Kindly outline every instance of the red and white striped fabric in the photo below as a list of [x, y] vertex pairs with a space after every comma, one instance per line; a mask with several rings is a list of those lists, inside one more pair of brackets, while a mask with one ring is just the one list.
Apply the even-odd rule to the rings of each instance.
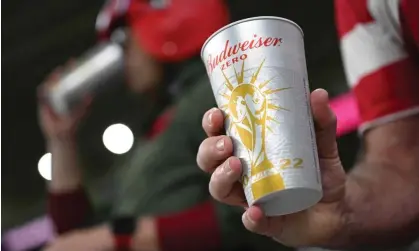
[[341, 47], [342, 56], [349, 85], [356, 96], [362, 123], [359, 128], [361, 132], [373, 127], [419, 113], [419, 0], [335, 0], [336, 17]]

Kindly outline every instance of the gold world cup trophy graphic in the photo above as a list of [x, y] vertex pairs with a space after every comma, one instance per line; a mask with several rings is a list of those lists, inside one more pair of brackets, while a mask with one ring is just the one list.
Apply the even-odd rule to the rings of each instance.
[[[285, 88], [273, 89], [266, 86], [274, 79], [267, 80], [263, 82], [258, 81], [258, 77], [265, 60], [263, 60], [256, 71], [252, 75], [249, 82], [245, 82], [244, 73], [244, 60], [239, 74], [233, 65], [236, 83], [234, 85], [227, 76], [223, 73], [225, 79], [226, 91], [220, 94], [228, 101], [219, 107], [225, 112], [227, 118], [230, 122], [228, 130], [233, 129], [243, 145], [246, 149], [250, 160], [250, 178], [260, 173], [268, 170], [274, 167], [266, 152], [266, 140], [268, 132], [273, 132], [269, 124], [273, 122], [280, 124], [273, 117], [268, 114], [268, 109], [276, 111], [282, 110], [289, 111], [286, 109], [274, 104], [269, 95], [277, 93], [291, 88]], [[269, 175], [251, 184], [251, 190], [253, 194], [254, 200], [266, 195], [271, 192], [284, 189], [284, 181], [280, 173], [273, 175]], [[242, 179], [244, 187], [248, 182], [249, 178], [245, 174]]]

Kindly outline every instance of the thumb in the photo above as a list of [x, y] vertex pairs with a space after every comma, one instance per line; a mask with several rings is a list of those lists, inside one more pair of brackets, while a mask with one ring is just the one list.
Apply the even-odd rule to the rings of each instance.
[[344, 187], [346, 176], [340, 161], [336, 139], [336, 117], [329, 105], [328, 93], [322, 89], [317, 89], [311, 93], [311, 103], [316, 129], [316, 140], [317, 144], [323, 191], [323, 202], [332, 202], [340, 199], [344, 193]]
[[316, 130], [316, 138], [318, 150], [319, 158], [324, 158], [329, 159], [338, 157], [338, 153], [336, 139], [336, 117], [329, 105], [329, 99], [327, 91], [323, 89], [317, 89], [311, 93], [311, 104]]

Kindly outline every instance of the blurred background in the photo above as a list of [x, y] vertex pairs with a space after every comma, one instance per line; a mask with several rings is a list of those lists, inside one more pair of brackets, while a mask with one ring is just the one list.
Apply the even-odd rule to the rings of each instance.
[[[104, 0], [79, 0], [65, 1], [43, 0], [10, 0], [2, 2], [3, 40], [2, 56], [3, 90], [2, 104], [3, 108], [3, 132], [2, 165], [2, 236], [46, 214], [46, 178], [49, 179], [48, 164], [39, 166], [39, 161], [46, 152], [46, 144], [38, 124], [37, 103], [37, 88], [54, 68], [63, 64], [70, 58], [76, 58], [96, 43], [95, 22], [100, 9], [104, 5]], [[333, 97], [348, 91], [342, 67], [334, 23], [333, 0], [316, 1], [294, 0], [227, 0], [233, 21], [251, 16], [270, 15], [288, 18], [298, 23], [304, 30], [310, 82], [312, 89], [320, 87], [327, 89]], [[123, 158], [123, 154], [114, 154], [103, 144], [103, 133], [111, 125], [118, 123], [126, 124], [133, 133], [134, 137], [142, 133], [139, 125], [143, 114], [147, 114], [147, 108], [141, 105], [141, 100], [134, 99], [124, 84], [116, 86], [112, 96], [104, 95], [94, 100], [92, 108], [88, 116], [84, 119], [78, 136], [84, 161], [89, 162], [92, 169], [85, 181], [91, 186], [105, 194], [112, 191], [106, 191], [108, 180], [103, 178], [112, 164]], [[356, 133], [349, 133], [339, 139], [340, 150], [345, 166], [351, 166], [357, 153], [359, 144]], [[41, 175], [39, 167], [45, 173]]]

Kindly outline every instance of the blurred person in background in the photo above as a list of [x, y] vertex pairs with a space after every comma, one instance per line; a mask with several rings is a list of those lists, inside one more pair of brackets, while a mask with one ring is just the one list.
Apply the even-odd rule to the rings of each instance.
[[[247, 209], [242, 218], [245, 227], [254, 232], [271, 237], [288, 246], [300, 247], [315, 246], [337, 249], [343, 249], [402, 248], [411, 243], [419, 236], [419, 53], [419, 0], [335, 0], [337, 24], [344, 64], [348, 80], [357, 99], [360, 114], [363, 122], [359, 129], [364, 140], [364, 154], [351, 172], [345, 174], [339, 158], [336, 140], [336, 118], [328, 105], [328, 93], [320, 89], [311, 93], [311, 102], [316, 128], [317, 143], [321, 169], [324, 197], [316, 206], [302, 212], [280, 217], [265, 217], [259, 206], [253, 206]], [[238, 182], [241, 174], [240, 161], [231, 155], [233, 147], [230, 138], [222, 135], [223, 115], [219, 110], [209, 110], [203, 118], [203, 126], [210, 138], [202, 142], [198, 156], [198, 163], [203, 170], [213, 173], [209, 184], [212, 196], [220, 201], [231, 205], [246, 206], [242, 188]], [[217, 149], [217, 145], [224, 145], [224, 149]]]
[[[46, 249], [50, 251], [79, 250], [200, 250], [282, 250], [282, 246], [264, 237], [252, 234], [245, 229], [237, 218], [241, 214], [241, 210], [212, 201], [208, 192], [208, 176], [199, 171], [196, 165], [196, 152], [201, 141], [205, 138], [205, 134], [200, 126], [203, 113], [215, 104], [204, 66], [199, 60], [199, 53], [202, 45], [209, 36], [228, 22], [227, 4], [222, 0], [175, 0], [161, 3], [156, 10], [155, 2], [141, 1], [131, 1], [128, 10], [128, 25], [133, 43], [128, 42], [127, 47], [139, 51], [140, 55], [147, 54], [146, 59], [167, 62], [178, 62], [188, 59], [189, 63], [178, 74], [173, 80], [192, 87], [182, 92], [176, 105], [173, 120], [164, 132], [152, 141], [135, 149], [127, 163], [118, 170], [118, 196], [114, 202], [112, 218], [109, 223], [86, 229], [80, 229], [89, 223], [91, 216], [89, 202], [81, 186], [80, 164], [76, 162], [77, 158], [74, 150], [69, 151], [67, 146], [51, 148], [53, 159], [53, 178], [49, 186], [50, 198], [50, 214], [59, 232], [64, 233]], [[150, 65], [144, 66], [140, 64], [136, 66], [145, 68], [149, 73], [154, 73], [159, 65], [154, 62]], [[134, 71], [129, 76], [129, 80], [137, 79], [139, 84], [145, 79]], [[63, 144], [67, 138], [63, 137], [58, 144]]]
[[[137, 16], [141, 16], [144, 12], [164, 6], [156, 5], [148, 9], [145, 3], [141, 5], [136, 3], [130, 4], [129, 0], [120, 0], [116, 1], [108, 1], [98, 16], [96, 26], [98, 34], [100, 40], [108, 40], [111, 34], [117, 29], [124, 29], [126, 36], [124, 47], [125, 73], [129, 89], [134, 93], [140, 94], [142, 98], [147, 98], [151, 110], [160, 103], [170, 106], [166, 93], [171, 93], [171, 99], [175, 99], [188, 89], [192, 83], [188, 81], [175, 81], [174, 76], [194, 64], [199, 60], [194, 58], [195, 55], [180, 55], [161, 47], [164, 40], [160, 43], [151, 41], [157, 34], [140, 28], [144, 24], [139, 24]], [[76, 137], [77, 129], [84, 115], [88, 112], [91, 97], [85, 97], [85, 101], [68, 116], [56, 114], [43, 98], [48, 89], [52, 87], [65, 68], [73, 68], [73, 59], [66, 66], [57, 68], [49, 77], [40, 89], [39, 119], [41, 127], [47, 141], [48, 150], [54, 155], [53, 162], [53, 180], [48, 184], [49, 193], [49, 212], [54, 222], [57, 233], [62, 233], [72, 229], [84, 222], [88, 207], [69, 207], [69, 205], [88, 205], [89, 201], [83, 187], [81, 171], [76, 143]], [[154, 122], [145, 137], [151, 139], [160, 133], [168, 123], [172, 110], [169, 106]], [[148, 39], [140, 39], [143, 35]], [[142, 45], [145, 40], [146, 46]]]

